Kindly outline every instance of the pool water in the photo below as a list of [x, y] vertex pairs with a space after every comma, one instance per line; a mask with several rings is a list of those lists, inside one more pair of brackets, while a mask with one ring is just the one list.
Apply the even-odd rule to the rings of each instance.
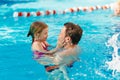
[[83, 12], [69, 13], [62, 15], [63, 14], [58, 15], [54, 15], [34, 17], [33, 16], [29, 17], [23, 17], [13, 18], [13, 12], [18, 11], [28, 11], [49, 10], [54, 10], [52, 9], [59, 10], [63, 10], [67, 8], [73, 7], [80, 6], [102, 5], [109, 4], [114, 2], [114, 0], [105, 1], [103, 0], [95, 0], [97, 1], [90, 0], [86, 0], [82, 1], [76, 0], [70, 2], [69, 0], [59, 0], [61, 1], [55, 0], [48, 1], [46, 0], [42, 0], [37, 2], [19, 3], [13, 3], [15, 4], [10, 3], [9, 5], [1, 3], [0, 8], [0, 80], [47, 80], [47, 75], [46, 75], [44, 67], [32, 59], [31, 42], [31, 37], [27, 38], [27, 33], [32, 22], [37, 21], [41, 21], [46, 22], [49, 26], [49, 33], [47, 41], [52, 45], [55, 46], [57, 41], [58, 35], [64, 23], [68, 22], [72, 22], [78, 24], [82, 27], [83, 31], [83, 35], [81, 40], [79, 43], [80, 48], [81, 46], [81, 51], [80, 56], [79, 56], [81, 60], [80, 62], [76, 62], [73, 67], [69, 69], [69, 75], [71, 79], [72, 80], [120, 80], [120, 67], [119, 69], [120, 63], [120, 17], [113, 17], [111, 16], [113, 12], [109, 9], [105, 10], [98, 10], [91, 12]]

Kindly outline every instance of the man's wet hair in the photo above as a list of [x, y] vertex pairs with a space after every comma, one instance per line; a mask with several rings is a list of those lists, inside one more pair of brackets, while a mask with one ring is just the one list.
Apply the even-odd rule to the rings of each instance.
[[78, 44], [81, 39], [83, 31], [81, 27], [80, 26], [75, 24], [71, 22], [68, 22], [63, 25], [66, 27], [66, 36], [69, 36], [71, 38], [72, 42], [72, 44]]

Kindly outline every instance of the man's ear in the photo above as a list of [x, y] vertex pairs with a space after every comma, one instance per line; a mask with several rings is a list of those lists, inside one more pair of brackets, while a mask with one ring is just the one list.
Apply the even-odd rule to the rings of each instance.
[[65, 37], [65, 42], [70, 42], [71, 40], [71, 38], [69, 37]]

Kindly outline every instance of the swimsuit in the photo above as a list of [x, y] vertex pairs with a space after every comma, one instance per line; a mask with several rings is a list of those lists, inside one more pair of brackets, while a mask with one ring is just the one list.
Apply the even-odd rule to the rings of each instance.
[[44, 53], [42, 52], [37, 51], [33, 51], [34, 56], [38, 56], [33, 59], [38, 59], [43, 56]]
[[[37, 51], [33, 51], [34, 56], [37, 56], [33, 59], [38, 59], [42, 57], [45, 53], [41, 52], [36, 50]], [[48, 47], [43, 41], [43, 45], [45, 46], [42, 46], [44, 50], [48, 51], [47, 48]]]

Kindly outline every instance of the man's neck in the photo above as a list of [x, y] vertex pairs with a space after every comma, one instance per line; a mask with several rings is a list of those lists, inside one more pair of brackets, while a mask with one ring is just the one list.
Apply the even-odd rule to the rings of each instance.
[[69, 45], [71, 44], [64, 46], [65, 49], [73, 48], [77, 45]]

